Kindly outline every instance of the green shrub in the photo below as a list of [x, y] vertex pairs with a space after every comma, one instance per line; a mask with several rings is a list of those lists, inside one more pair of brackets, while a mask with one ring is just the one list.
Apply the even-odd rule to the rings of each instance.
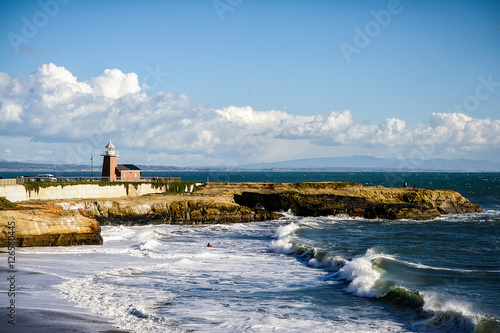
[[332, 189], [340, 189], [345, 187], [357, 185], [356, 183], [342, 182], [299, 182], [301, 183], [296, 183], [296, 187], [299, 188], [323, 189], [327, 188]]
[[0, 210], [8, 210], [16, 207], [17, 205], [17, 204], [12, 202], [8, 200], [4, 197], [0, 197]]

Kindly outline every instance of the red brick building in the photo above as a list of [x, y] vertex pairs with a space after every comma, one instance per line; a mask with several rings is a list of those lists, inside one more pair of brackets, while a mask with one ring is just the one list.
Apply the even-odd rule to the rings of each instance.
[[132, 164], [117, 164], [117, 156], [119, 156], [118, 151], [115, 150], [115, 146], [110, 141], [105, 147], [105, 151], [100, 155], [103, 156], [102, 179], [105, 181], [125, 181], [129, 182], [142, 181], [140, 177], [142, 170], [136, 166]]
[[140, 176], [141, 172], [143, 171], [136, 166], [132, 164], [120, 164], [116, 166], [116, 172], [117, 178], [119, 178], [123, 181], [142, 181], [140, 180]]

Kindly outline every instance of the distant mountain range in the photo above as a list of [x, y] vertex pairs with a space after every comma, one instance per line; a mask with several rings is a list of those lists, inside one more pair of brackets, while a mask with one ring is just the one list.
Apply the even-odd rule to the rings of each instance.
[[475, 171], [496, 172], [500, 171], [500, 164], [489, 161], [483, 160], [451, 159], [453, 160], [439, 159], [419, 160], [388, 158], [379, 158], [368, 156], [361, 156], [317, 158], [307, 159], [299, 159], [280, 162], [249, 164], [240, 168], [258, 170], [267, 169], [293, 169], [297, 170], [312, 169], [322, 169], [327, 170], [334, 169], [338, 170], [363, 171], [467, 171], [471, 172]]
[[[90, 172], [91, 170], [90, 165], [64, 164], [43, 164], [39, 163], [17, 162], [11, 162], [3, 160], [0, 160], [0, 172], [5, 171], [33, 172], [37, 171], [54, 172]], [[150, 166], [138, 165], [142, 170], [147, 171], [182, 171], [187, 168], [183, 168], [171, 166]], [[102, 165], [93, 165], [93, 172], [100, 172], [102, 168]]]
[[[28, 172], [41, 171], [63, 172], [84, 171], [92, 171], [89, 165], [63, 164], [43, 164], [39, 163], [17, 162], [11, 162], [3, 160], [0, 160], [0, 171], [24, 171]], [[93, 168], [96, 170], [96, 167]]]
[[[144, 171], [287, 171], [308, 171], [402, 171], [440, 171], [463, 172], [500, 172], [500, 163], [484, 160], [450, 159], [452, 160], [440, 159], [418, 160], [387, 158], [379, 158], [368, 156], [361, 156], [321, 158], [299, 159], [279, 162], [265, 163], [256, 163], [230, 168], [224, 166], [208, 167], [190, 167], [158, 166], [136, 165]], [[31, 172], [35, 171], [56, 172], [67, 172], [90, 171], [90, 165], [59, 164], [45, 164], [18, 162], [11, 162], [0, 160], [0, 172], [4, 171], [22, 171]], [[94, 171], [101, 171], [101, 165], [94, 165]]]

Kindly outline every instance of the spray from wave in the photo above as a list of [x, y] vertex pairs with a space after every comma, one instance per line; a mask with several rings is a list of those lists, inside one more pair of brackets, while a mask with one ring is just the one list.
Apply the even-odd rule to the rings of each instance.
[[273, 237], [277, 239], [271, 242], [270, 249], [276, 253], [285, 254], [291, 254], [297, 251], [296, 245], [293, 239], [293, 235], [295, 231], [300, 227], [298, 224], [292, 222], [292, 223], [278, 227]]
[[350, 281], [346, 291], [360, 297], [377, 298], [381, 296], [381, 291], [376, 287], [376, 283], [379, 279], [381, 275], [380, 272], [374, 269], [372, 262], [379, 254], [373, 249], [368, 249], [364, 255], [356, 257], [349, 261], [342, 267], [339, 270], [338, 278]]

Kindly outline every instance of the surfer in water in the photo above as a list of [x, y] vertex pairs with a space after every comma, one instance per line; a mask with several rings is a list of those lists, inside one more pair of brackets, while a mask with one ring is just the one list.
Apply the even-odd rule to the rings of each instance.
[[207, 247], [214, 247], [209, 243], [208, 242]]

